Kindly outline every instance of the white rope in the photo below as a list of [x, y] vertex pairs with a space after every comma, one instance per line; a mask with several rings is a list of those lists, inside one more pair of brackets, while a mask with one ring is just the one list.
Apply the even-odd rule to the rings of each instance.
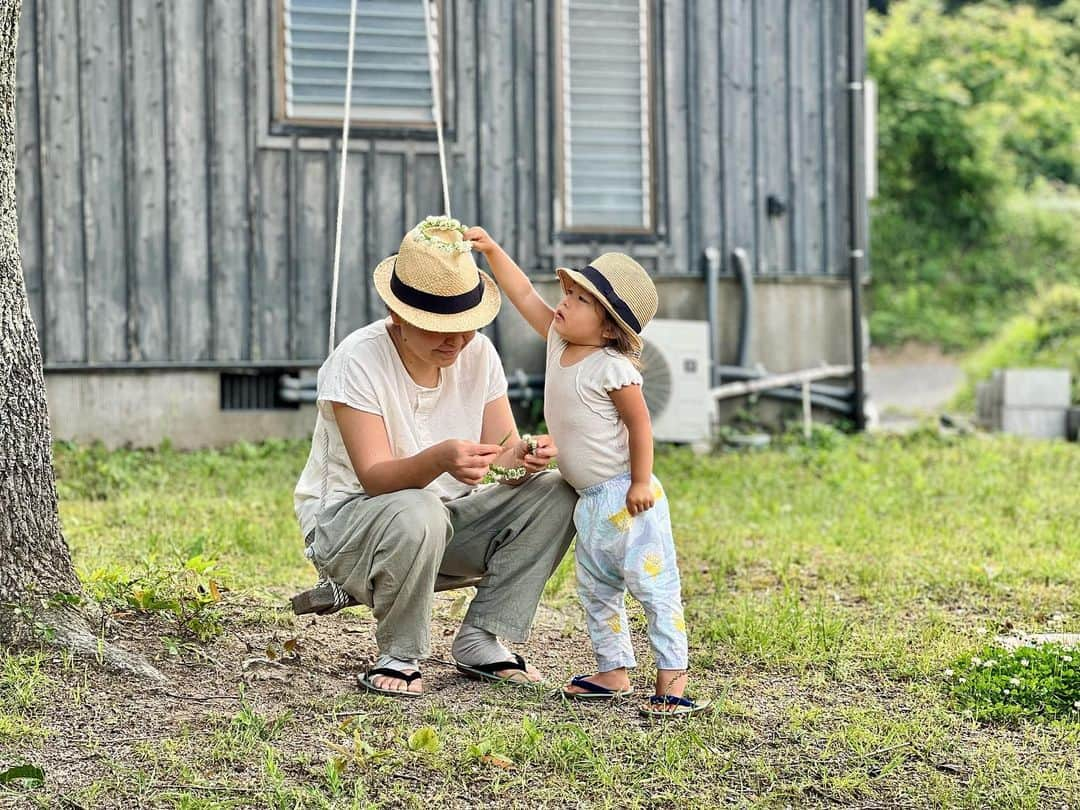
[[439, 155], [444, 208], [444, 212], [447, 217], [452, 216], [450, 203], [443, 131], [443, 120], [441, 106], [441, 86], [439, 80], [438, 21], [437, 0], [427, 0], [428, 9], [426, 30], [428, 43], [429, 69], [432, 92], [432, 112], [436, 127]]
[[336, 219], [329, 330], [328, 355], [335, 347], [335, 337], [337, 302], [340, 268], [343, 214], [346, 186], [346, 171], [351, 112], [351, 98], [353, 79], [354, 49], [356, 21], [357, 0], [351, 0], [349, 25], [344, 109], [341, 142], [341, 150], [338, 185], [339, 189]]

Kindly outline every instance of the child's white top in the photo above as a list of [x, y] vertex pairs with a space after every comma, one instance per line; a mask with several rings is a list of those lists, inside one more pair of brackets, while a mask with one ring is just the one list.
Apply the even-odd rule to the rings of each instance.
[[[387, 330], [389, 321], [379, 321], [350, 333], [333, 351], [318, 371], [317, 415], [310, 454], [294, 493], [294, 507], [305, 537], [314, 527], [322, 498], [322, 507], [364, 491], [349, 461], [332, 408], [334, 401], [383, 418], [394, 458], [409, 457], [446, 439], [480, 440], [485, 405], [506, 393], [507, 383], [499, 357], [489, 339], [479, 334], [464, 348], [453, 365], [442, 370], [439, 384], [434, 388], [423, 388], [409, 376]], [[424, 488], [446, 500], [468, 493], [472, 488], [444, 473]]]
[[553, 324], [548, 333], [544, 407], [545, 422], [559, 452], [558, 465], [563, 478], [579, 492], [589, 487], [630, 471], [628, 431], [608, 393], [630, 384], [642, 384], [642, 376], [628, 358], [610, 349], [598, 349], [572, 365], [563, 368], [562, 355], [568, 344], [556, 331]]

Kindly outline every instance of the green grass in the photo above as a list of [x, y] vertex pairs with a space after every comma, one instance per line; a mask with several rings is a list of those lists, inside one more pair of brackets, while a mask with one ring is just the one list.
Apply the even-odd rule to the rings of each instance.
[[[152, 709], [178, 717], [128, 717], [129, 734], [147, 736], [122, 747], [92, 742], [112, 732], [101, 719], [73, 730], [54, 714], [109, 717], [108, 705], [131, 688], [36, 653], [7, 653], [0, 669], [0, 762], [40, 764], [47, 774], [44, 788], [22, 792], [43, 807], [64, 795], [81, 806], [242, 807], [523, 806], [601, 807], [847, 805], [1035, 808], [1080, 805], [1080, 724], [1069, 714], [1048, 722], [1009, 711], [987, 723], [953, 693], [947, 670], [982, 653], [998, 631], [1080, 631], [1080, 456], [1075, 445], [983, 437], [945, 438], [923, 431], [906, 438], [857, 437], [701, 458], [682, 451], [660, 452], [656, 468], [671, 498], [691, 641], [694, 692], [712, 698], [717, 710], [697, 722], [657, 725], [639, 722], [630, 707], [607, 710], [569, 705], [542, 694], [462, 687], [410, 703], [362, 695], [334, 680], [328, 693], [271, 681], [238, 685], [239, 658], [298, 639], [301, 660], [332, 669], [348, 663], [348, 646], [371, 640], [366, 612], [344, 619], [341, 652], [321, 655], [310, 623], [280, 612], [283, 597], [311, 580], [291, 511], [291, 489], [306, 457], [305, 443], [273, 443], [197, 453], [57, 447], [62, 520], [80, 576], [113, 608], [143, 617], [151, 649], [212, 681], [223, 701]], [[588, 662], [587, 639], [575, 599], [569, 558], [547, 585], [548, 639], [567, 642], [551, 659], [555, 678]], [[178, 605], [207, 590], [212, 580], [225, 597], [211, 604], [220, 632], [201, 636], [178, 622], [171, 607], [139, 610], [130, 599], [149, 583]], [[85, 738], [85, 763], [77, 774], [65, 771], [51, 741]], [[241, 638], [253, 649], [223, 661]], [[648, 679], [647, 658], [637, 676], [639, 689]]]

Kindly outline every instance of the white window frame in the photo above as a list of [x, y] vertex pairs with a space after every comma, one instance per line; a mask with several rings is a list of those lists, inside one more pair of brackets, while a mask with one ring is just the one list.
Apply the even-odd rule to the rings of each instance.
[[569, 44], [569, 0], [555, 0], [555, 75], [554, 88], [556, 180], [555, 220], [560, 230], [569, 233], [594, 234], [652, 234], [656, 232], [657, 213], [656, 164], [655, 158], [656, 130], [654, 123], [655, 93], [651, 0], [638, 0], [638, 17], [642, 35], [639, 49], [642, 96], [641, 124], [642, 130], [642, 196], [644, 221], [636, 225], [616, 225], [593, 223], [575, 215], [571, 204], [572, 178], [569, 171], [572, 151], [569, 96], [570, 84], [568, 75], [570, 51]]
[[[287, 35], [287, 0], [275, 0], [275, 25], [276, 29], [274, 66], [275, 100], [274, 120], [279, 124], [306, 128], [339, 129], [342, 124], [342, 115], [326, 116], [290, 114], [287, 99], [288, 71], [286, 61]], [[436, 126], [429, 113], [427, 118], [398, 119], [367, 114], [355, 101], [356, 85], [354, 85], [353, 113], [350, 126], [358, 130], [429, 130], [434, 132]], [[441, 106], [445, 127], [450, 125], [448, 112], [452, 107], [447, 98], [448, 83], [446, 76], [448, 66], [453, 64], [452, 56], [448, 54], [444, 8], [445, 0], [436, 0], [438, 37], [437, 54], [439, 61], [438, 77]], [[363, 2], [358, 3], [358, 17], [363, 15]], [[428, 0], [416, 0], [423, 3], [426, 10]]]

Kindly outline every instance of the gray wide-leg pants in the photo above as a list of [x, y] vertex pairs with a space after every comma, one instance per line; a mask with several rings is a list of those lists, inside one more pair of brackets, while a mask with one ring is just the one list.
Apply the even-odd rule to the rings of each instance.
[[325, 508], [319, 516], [311, 551], [316, 569], [342, 587], [359, 602], [370, 607], [377, 622], [376, 638], [380, 653], [402, 659], [426, 658], [430, 653], [430, 622], [436, 577], [482, 577], [464, 621], [514, 643], [526, 642], [545, 583], [565, 554], [574, 534], [572, 515], [578, 496], [555, 470], [536, 474], [519, 487], [490, 486], [446, 503], [426, 490], [405, 490], [372, 497], [361, 494]]

